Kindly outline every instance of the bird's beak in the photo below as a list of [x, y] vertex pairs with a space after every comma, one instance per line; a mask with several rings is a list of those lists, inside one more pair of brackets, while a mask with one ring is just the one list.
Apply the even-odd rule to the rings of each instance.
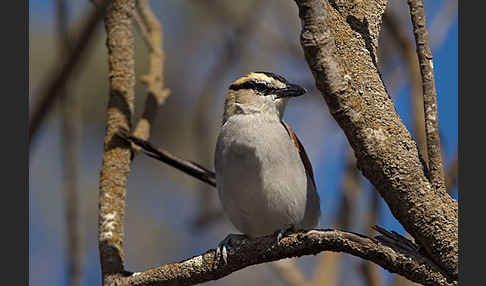
[[300, 96], [306, 93], [308, 91], [298, 85], [289, 83], [286, 87], [277, 91], [277, 98], [294, 97]]

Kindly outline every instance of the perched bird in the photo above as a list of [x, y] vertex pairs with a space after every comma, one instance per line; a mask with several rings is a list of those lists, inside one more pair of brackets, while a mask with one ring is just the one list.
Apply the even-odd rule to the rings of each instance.
[[[268, 72], [253, 72], [232, 82], [226, 95], [222, 125], [217, 141], [215, 153], [216, 183], [220, 200], [225, 213], [234, 226], [245, 236], [253, 238], [278, 232], [277, 241], [290, 229], [299, 230], [312, 228], [316, 226], [321, 213], [320, 208], [320, 200], [317, 192], [311, 164], [301, 143], [290, 127], [282, 119], [287, 102], [290, 98], [302, 95], [307, 91], [301, 87], [290, 83], [280, 75]], [[217, 247], [217, 256], [222, 255], [225, 262], [227, 258], [227, 247], [231, 246], [232, 240], [239, 239], [238, 235], [230, 234]]]

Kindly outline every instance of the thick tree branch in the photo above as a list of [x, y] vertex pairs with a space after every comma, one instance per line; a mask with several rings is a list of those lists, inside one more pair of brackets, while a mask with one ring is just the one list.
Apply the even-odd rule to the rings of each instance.
[[134, 36], [131, 18], [135, 5], [135, 0], [113, 0], [109, 6], [105, 19], [105, 26], [107, 37], [109, 72], [109, 83], [110, 93], [107, 111], [107, 119], [106, 134], [104, 140], [104, 153], [100, 177], [98, 238], [101, 264], [104, 285], [108, 285], [113, 278], [111, 274], [118, 274], [123, 272], [124, 251], [123, 252], [125, 203], [127, 178], [130, 171], [131, 149], [129, 144], [115, 136], [121, 129], [130, 130], [132, 115], [134, 111], [135, 62], [134, 55]]
[[221, 278], [247, 266], [293, 257], [305, 255], [314, 255], [322, 251], [333, 251], [344, 252], [373, 261], [391, 272], [406, 275], [410, 279], [425, 285], [454, 285], [458, 283], [449, 283], [446, 278], [437, 267], [430, 263], [427, 259], [416, 253], [386, 245], [377, 240], [356, 234], [337, 230], [312, 230], [310, 231], [290, 234], [281, 240], [280, 244], [277, 244], [275, 234], [251, 240], [242, 239], [228, 251], [228, 265], [221, 260], [213, 262], [215, 251], [212, 249], [203, 254], [181, 262], [169, 264], [142, 272], [115, 278], [113, 282], [119, 285], [143, 286], [156, 285], [191, 285]]
[[457, 279], [458, 243], [458, 222], [457, 203], [443, 190], [435, 191], [425, 174], [424, 167], [420, 161], [416, 145], [396, 112], [391, 100], [385, 89], [376, 65], [376, 49], [381, 17], [386, 5], [386, 0], [361, 1], [347, 7], [339, 7], [335, 1], [313, 0], [296, 0], [302, 22], [301, 44], [307, 61], [316, 81], [317, 86], [326, 101], [331, 113], [344, 132], [355, 152], [358, 162], [358, 167], [371, 182], [388, 204], [392, 213], [415, 239], [440, 266], [447, 270], [452, 279]]
[[29, 145], [33, 142], [35, 134], [53, 106], [57, 97], [62, 95], [62, 90], [65, 86], [68, 80], [81, 62], [91, 41], [94, 37], [96, 27], [105, 14], [106, 7], [110, 1], [108, 0], [102, 0], [94, 11], [85, 20], [79, 37], [72, 47], [66, 61], [63, 61], [61, 68], [55, 71], [41, 88], [38, 96], [40, 100], [35, 106], [30, 118], [29, 125]]
[[429, 160], [429, 173], [431, 182], [435, 189], [445, 189], [445, 183], [443, 167], [439, 132], [437, 104], [432, 55], [429, 41], [423, 4], [422, 0], [409, 0], [410, 11], [415, 39], [420, 69], [422, 78], [422, 82], [424, 106], [425, 128], [426, 133], [427, 149]]

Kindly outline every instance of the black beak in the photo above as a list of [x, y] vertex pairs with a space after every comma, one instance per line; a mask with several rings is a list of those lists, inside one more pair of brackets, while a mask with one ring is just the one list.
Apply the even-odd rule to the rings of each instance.
[[295, 97], [300, 96], [306, 93], [308, 91], [298, 85], [289, 83], [286, 87], [277, 91], [277, 98], [291, 97]]

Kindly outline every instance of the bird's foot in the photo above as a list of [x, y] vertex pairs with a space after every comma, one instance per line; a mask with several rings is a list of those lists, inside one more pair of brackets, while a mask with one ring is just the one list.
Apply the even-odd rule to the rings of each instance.
[[233, 244], [242, 239], [246, 239], [247, 237], [246, 235], [238, 234], [229, 234], [228, 236], [219, 243], [217, 249], [216, 247], [216, 252], [214, 260], [215, 261], [214, 265], [216, 265], [219, 261], [221, 257], [222, 257], [225, 264], [229, 263], [228, 262], [227, 255], [228, 250]]
[[290, 232], [295, 232], [295, 226], [291, 225], [293, 226], [287, 227], [289, 228], [284, 228], [278, 231], [277, 234], [277, 245], [280, 245], [280, 240]]

